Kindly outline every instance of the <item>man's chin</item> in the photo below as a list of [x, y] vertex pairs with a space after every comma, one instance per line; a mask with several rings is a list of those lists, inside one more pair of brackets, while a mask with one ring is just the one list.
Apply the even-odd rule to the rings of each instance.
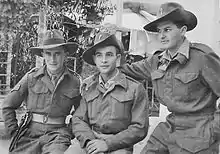
[[51, 67], [47, 69], [52, 73], [54, 73], [58, 72], [58, 70], [60, 69]]

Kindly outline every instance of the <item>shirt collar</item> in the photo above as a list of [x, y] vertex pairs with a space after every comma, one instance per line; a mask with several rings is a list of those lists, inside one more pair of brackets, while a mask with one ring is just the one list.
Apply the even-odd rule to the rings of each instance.
[[[184, 42], [183, 42], [178, 50], [174, 59], [178, 61], [180, 62], [178, 63], [184, 64], [186, 61], [187, 60], [189, 59], [189, 52], [190, 42], [185, 38]], [[169, 54], [167, 50], [165, 51], [160, 54], [159, 55], [159, 56], [161, 60], [165, 59], [171, 61], [170, 55]]]
[[[38, 77], [42, 75], [49, 75], [50, 78], [50, 74], [47, 72], [46, 65], [42, 66], [44, 67], [39, 68], [39, 69], [34, 76], [34, 77]], [[66, 66], [64, 66], [64, 72], [62, 72], [64, 76], [71, 76], [72, 75], [68, 70]]]
[[[118, 85], [124, 88], [125, 89], [127, 89], [128, 85], [127, 84], [126, 76], [117, 69], [117, 72], [115, 76], [108, 80], [105, 84], [105, 87], [107, 83], [107, 87], [104, 88], [108, 89], [111, 88], [113, 86]], [[103, 83], [100, 84], [100, 80], [102, 79], [99, 74], [98, 80], [99, 84], [102, 86], [101, 84]]]
[[110, 86], [115, 83], [115, 79], [119, 73], [119, 71], [116, 67], [116, 72], [117, 70], [116, 74], [105, 83], [102, 78], [100, 74], [99, 75], [99, 84], [103, 87], [107, 89], [109, 89]]

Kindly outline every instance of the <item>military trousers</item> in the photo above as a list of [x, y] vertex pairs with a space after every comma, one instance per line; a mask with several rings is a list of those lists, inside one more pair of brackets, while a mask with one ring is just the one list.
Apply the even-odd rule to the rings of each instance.
[[14, 149], [10, 154], [63, 154], [68, 148], [71, 144], [71, 139], [72, 135], [70, 129], [64, 124], [60, 125], [48, 124], [44, 124], [35, 122], [31, 122], [31, 123], [28, 129], [25, 133], [18, 141]]
[[[81, 148], [79, 141], [76, 138], [72, 140], [72, 144], [64, 154], [87, 154], [87, 151], [85, 149]], [[121, 149], [114, 151], [110, 152], [100, 153], [98, 154], [132, 154], [133, 152], [133, 147], [131, 151], [131, 148], [128, 149]], [[98, 140], [99, 139], [103, 139], [108, 137], [112, 135], [108, 134], [109, 135], [94, 132], [94, 133]]]
[[213, 134], [212, 127], [211, 123], [213, 119], [213, 115], [209, 114], [201, 116], [173, 116], [171, 113], [167, 118], [166, 122], [162, 122], [157, 125], [147, 142], [146, 146], [142, 149], [141, 154], [220, 154], [219, 147], [220, 142]]

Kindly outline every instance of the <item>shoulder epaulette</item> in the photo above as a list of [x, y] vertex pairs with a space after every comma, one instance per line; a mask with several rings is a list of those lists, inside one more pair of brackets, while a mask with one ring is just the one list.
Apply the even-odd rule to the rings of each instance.
[[26, 72], [29, 74], [37, 71], [40, 69], [37, 67], [32, 68], [30, 71]]
[[97, 76], [97, 74], [94, 74], [86, 78], [82, 81], [82, 85], [81, 88], [87, 90], [88, 90], [88, 88], [92, 85], [94, 81]]
[[140, 82], [129, 76], [125, 75], [127, 77], [125, 78], [131, 81], [136, 83], [140, 83]]
[[208, 46], [204, 44], [200, 43], [191, 43], [190, 49], [191, 48], [193, 48], [198, 50], [204, 53], [210, 53], [215, 51], [211, 50], [213, 49]]
[[158, 54], [160, 54], [164, 51], [162, 50], [155, 50], [157, 51], [153, 52], [152, 56]]

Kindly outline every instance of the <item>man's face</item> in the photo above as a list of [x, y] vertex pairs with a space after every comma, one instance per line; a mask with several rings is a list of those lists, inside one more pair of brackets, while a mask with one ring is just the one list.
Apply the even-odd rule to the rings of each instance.
[[47, 68], [50, 72], [54, 74], [58, 73], [63, 69], [64, 63], [66, 56], [66, 54], [63, 47], [58, 47], [50, 49], [45, 49], [43, 52], [43, 56], [45, 60], [47, 67]]
[[112, 75], [112, 74], [115, 70], [118, 64], [119, 66], [120, 62], [121, 55], [117, 53], [116, 47], [112, 46], [106, 46], [108, 47], [103, 47], [96, 50], [95, 55], [94, 54], [93, 59], [97, 67], [101, 74], [101, 75], [105, 75], [107, 77]]
[[179, 28], [173, 23], [168, 21], [166, 22], [161, 22], [158, 26], [158, 39], [162, 46], [162, 49], [167, 49], [171, 51], [176, 51], [182, 43], [183, 37], [184, 36], [187, 29], [186, 26]]

